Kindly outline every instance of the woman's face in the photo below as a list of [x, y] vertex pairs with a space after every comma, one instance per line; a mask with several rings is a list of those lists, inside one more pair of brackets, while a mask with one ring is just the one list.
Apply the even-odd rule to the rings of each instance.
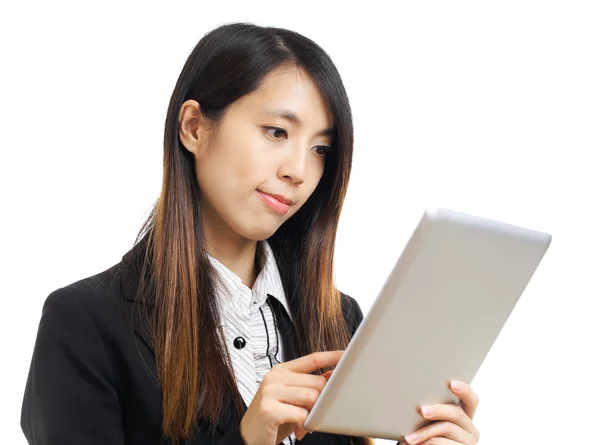
[[271, 72], [264, 80], [260, 88], [232, 104], [211, 136], [210, 123], [200, 115], [197, 101], [189, 100], [183, 104], [180, 111], [180, 138], [185, 147], [195, 155], [196, 172], [202, 198], [202, 214], [207, 236], [237, 236], [250, 240], [261, 240], [270, 237], [280, 226], [300, 209], [316, 188], [324, 172], [325, 157], [332, 144], [330, 132], [333, 122], [323, 97], [306, 72], [301, 69], [286, 67]]

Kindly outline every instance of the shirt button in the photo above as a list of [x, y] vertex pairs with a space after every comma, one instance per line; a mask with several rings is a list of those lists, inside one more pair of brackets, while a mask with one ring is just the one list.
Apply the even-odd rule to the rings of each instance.
[[246, 344], [246, 340], [242, 337], [239, 337], [235, 338], [233, 343], [235, 347], [235, 348], [240, 349], [244, 348]]

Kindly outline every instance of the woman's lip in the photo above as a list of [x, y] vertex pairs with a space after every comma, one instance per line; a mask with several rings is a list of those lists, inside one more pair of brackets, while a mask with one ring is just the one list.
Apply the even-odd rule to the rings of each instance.
[[283, 214], [287, 212], [290, 206], [289, 205], [278, 200], [272, 196], [262, 192], [258, 191], [258, 192], [261, 197], [269, 207], [278, 212]]

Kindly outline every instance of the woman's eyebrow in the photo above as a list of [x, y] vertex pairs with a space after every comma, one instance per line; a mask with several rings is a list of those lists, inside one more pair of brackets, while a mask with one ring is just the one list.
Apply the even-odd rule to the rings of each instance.
[[[294, 124], [298, 126], [302, 126], [303, 124], [302, 120], [293, 111], [285, 109], [266, 109], [266, 114], [272, 117], [276, 117], [285, 119]], [[335, 129], [331, 127], [332, 128], [327, 128], [317, 132], [315, 136], [326, 136], [333, 137], [334, 135]]]

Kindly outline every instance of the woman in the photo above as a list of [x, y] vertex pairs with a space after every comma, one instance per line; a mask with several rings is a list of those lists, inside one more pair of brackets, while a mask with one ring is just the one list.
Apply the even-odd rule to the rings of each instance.
[[[163, 185], [161, 195], [131, 250], [112, 268], [52, 292], [45, 302], [25, 393], [21, 425], [30, 444], [112, 444], [207, 443], [256, 445], [285, 443], [332, 444], [351, 439], [356, 443], [370, 443], [370, 439], [316, 433], [308, 435], [301, 425], [363, 317], [356, 300], [336, 290], [333, 279], [334, 240], [350, 173], [353, 144], [351, 111], [342, 81], [330, 58], [314, 42], [292, 31], [233, 23], [216, 29], [204, 36], [187, 59], [171, 97], [165, 124]], [[462, 406], [439, 405], [415, 443], [470, 444], [478, 441], [472, 419], [477, 401], [469, 386], [462, 385]]]

